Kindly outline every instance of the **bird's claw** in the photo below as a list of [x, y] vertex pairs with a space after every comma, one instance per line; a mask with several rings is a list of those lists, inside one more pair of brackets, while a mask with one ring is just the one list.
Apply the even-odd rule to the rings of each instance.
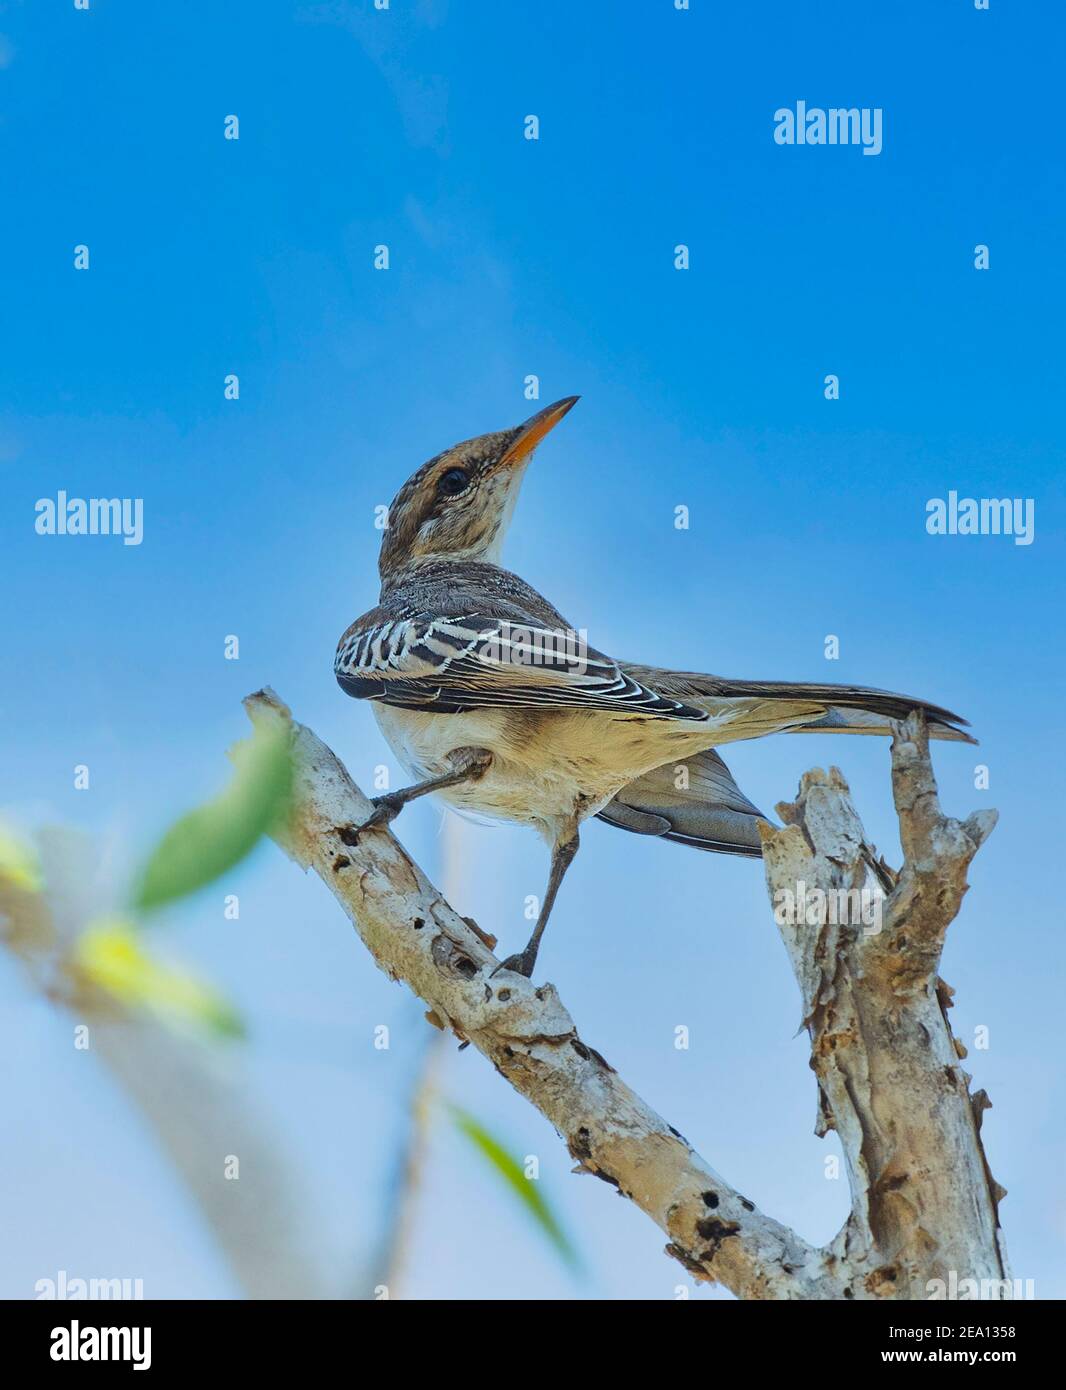
[[372, 799], [373, 811], [363, 824], [361, 829], [367, 829], [390, 824], [402, 810], [405, 802], [392, 793], [388, 793]]
[[536, 956], [527, 952], [521, 952], [508, 957], [492, 972], [493, 976], [505, 970], [530, 978], [535, 964]]

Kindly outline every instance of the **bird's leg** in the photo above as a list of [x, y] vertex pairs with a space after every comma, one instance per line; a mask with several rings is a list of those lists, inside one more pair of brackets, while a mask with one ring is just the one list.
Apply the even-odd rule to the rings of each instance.
[[530, 939], [523, 951], [506, 959], [496, 970], [510, 970], [530, 978], [534, 968], [540, 943], [560, 885], [579, 848], [579, 832], [575, 821], [555, 843], [553, 847], [549, 880], [539, 915]]
[[454, 769], [446, 774], [373, 798], [374, 811], [359, 829], [363, 829], [390, 823], [408, 803], [424, 795], [456, 785], [466, 781], [476, 780], [482, 776], [492, 761], [492, 753], [486, 749], [476, 748], [460, 748], [453, 751], [449, 756]]

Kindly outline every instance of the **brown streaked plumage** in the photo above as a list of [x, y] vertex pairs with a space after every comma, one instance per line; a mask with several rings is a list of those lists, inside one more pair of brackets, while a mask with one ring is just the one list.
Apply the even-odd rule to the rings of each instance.
[[866, 687], [733, 679], [622, 662], [591, 648], [545, 598], [499, 564], [502, 543], [531, 451], [577, 401], [571, 396], [539, 412], [522, 426], [468, 440], [437, 456], [412, 475], [392, 504], [380, 558], [381, 601], [342, 635], [335, 660], [336, 678], [347, 694], [372, 701], [382, 732], [416, 784], [379, 799], [374, 821], [390, 819], [412, 798], [433, 791], [459, 809], [534, 826], [552, 846], [551, 874], [536, 926], [527, 948], [504, 964], [529, 975], [559, 885], [577, 849], [580, 823], [592, 814], [622, 828], [720, 852], [759, 856], [758, 810], [740, 791], [715, 748], [725, 743], [771, 733], [817, 731], [884, 735], [914, 708], [924, 709], [932, 737], [972, 742], [957, 715], [923, 701]]

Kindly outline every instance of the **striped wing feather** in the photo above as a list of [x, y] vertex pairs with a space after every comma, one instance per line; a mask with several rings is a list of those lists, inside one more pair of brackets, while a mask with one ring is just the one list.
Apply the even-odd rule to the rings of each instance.
[[377, 622], [349, 630], [339, 645], [334, 669], [340, 686], [350, 695], [393, 705], [441, 713], [489, 707], [596, 709], [705, 722], [707, 713], [678, 699], [662, 695], [632, 677], [610, 658], [577, 643], [572, 632], [473, 613], [454, 617], [423, 615]]

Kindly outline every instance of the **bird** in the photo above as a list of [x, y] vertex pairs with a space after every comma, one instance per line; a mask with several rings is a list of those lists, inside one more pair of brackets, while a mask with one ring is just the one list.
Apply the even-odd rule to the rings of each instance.
[[528, 944], [497, 967], [529, 978], [561, 883], [579, 848], [581, 826], [590, 816], [638, 835], [656, 837], [714, 852], [760, 857], [759, 821], [767, 819], [739, 788], [717, 749], [728, 743], [786, 731], [885, 735], [913, 710], [923, 711], [930, 737], [973, 743], [966, 720], [924, 700], [861, 686], [729, 678], [640, 664], [601, 653], [537, 590], [501, 565], [502, 547], [528, 463], [537, 447], [580, 399], [570, 395], [540, 410], [519, 426], [474, 437], [439, 453], [411, 475], [388, 509], [379, 558], [380, 602], [348, 627], [338, 642], [333, 671], [344, 693], [371, 702], [381, 733], [414, 783], [378, 797], [365, 826], [388, 824], [412, 800], [433, 792], [458, 811], [535, 828], [552, 853], [547, 885]]

